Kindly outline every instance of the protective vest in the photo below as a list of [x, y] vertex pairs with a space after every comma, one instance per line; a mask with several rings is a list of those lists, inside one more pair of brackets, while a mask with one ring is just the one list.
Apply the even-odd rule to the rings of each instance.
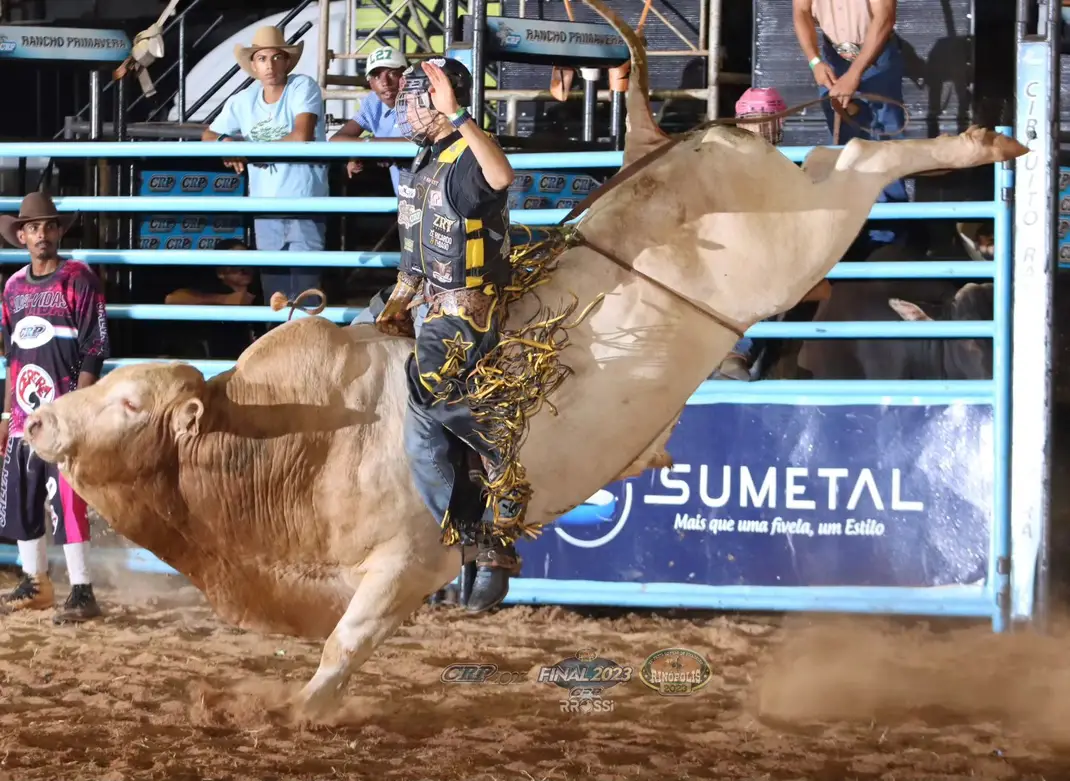
[[448, 178], [454, 173], [456, 162], [468, 147], [467, 141], [461, 138], [443, 150], [417, 172], [401, 170], [399, 180], [398, 223], [401, 242], [400, 270], [423, 277], [442, 290], [474, 288], [489, 284], [504, 285], [510, 283], [511, 271], [507, 257], [509, 250], [509, 210], [506, 202], [501, 211], [489, 215], [484, 219], [467, 219], [460, 216], [450, 204], [446, 196]]

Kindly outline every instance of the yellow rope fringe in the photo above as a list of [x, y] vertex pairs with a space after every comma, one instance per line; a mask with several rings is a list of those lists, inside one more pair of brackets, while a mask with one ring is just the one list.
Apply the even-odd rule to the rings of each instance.
[[[488, 506], [493, 508], [493, 533], [510, 543], [522, 535], [533, 538], [541, 532], [540, 525], [526, 524], [527, 507], [532, 491], [518, 457], [529, 427], [528, 420], [545, 406], [556, 416], [557, 410], [548, 398], [573, 371], [560, 362], [560, 353], [569, 343], [569, 331], [584, 321], [603, 296], [599, 295], [572, 322], [565, 322], [576, 312], [578, 298], [556, 313], [544, 306], [524, 325], [513, 331], [502, 331], [498, 344], [479, 361], [468, 376], [463, 402], [469, 404], [482, 428], [481, 438], [499, 454], [501, 466], [484, 483]], [[511, 305], [548, 281], [562, 252], [577, 244], [577, 234], [571, 226], [544, 229], [549, 238], [515, 247], [510, 257], [513, 275], [511, 284], [501, 291], [501, 323], [505, 322]], [[520, 511], [515, 514], [502, 514], [502, 502], [511, 504]], [[444, 540], [456, 539], [456, 530], [448, 529]]]

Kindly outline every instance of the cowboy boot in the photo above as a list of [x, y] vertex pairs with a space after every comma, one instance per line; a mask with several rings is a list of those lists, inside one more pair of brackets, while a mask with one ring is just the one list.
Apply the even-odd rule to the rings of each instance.
[[513, 545], [489, 535], [482, 535], [479, 541], [476, 563], [476, 575], [466, 607], [467, 612], [474, 614], [485, 612], [500, 604], [508, 594], [510, 577], [519, 575], [521, 568], [521, 561]]

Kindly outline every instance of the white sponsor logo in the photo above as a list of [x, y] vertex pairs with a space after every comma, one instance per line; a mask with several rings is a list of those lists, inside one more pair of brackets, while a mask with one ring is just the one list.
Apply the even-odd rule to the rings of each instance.
[[450, 219], [440, 214], [435, 214], [433, 221], [433, 228], [447, 232], [453, 231], [452, 230], [457, 221], [453, 219]]
[[15, 400], [24, 411], [28, 414], [53, 401], [56, 395], [54, 381], [42, 368], [33, 364], [27, 364], [21, 367], [15, 381]]
[[400, 197], [407, 198], [412, 198], [416, 197], [416, 192], [415, 188], [405, 185], [399, 185], [398, 193]]
[[28, 316], [19, 321], [15, 326], [12, 340], [19, 348], [27, 350], [34, 349], [48, 343], [56, 335], [53, 325], [43, 318], [36, 316]]
[[429, 205], [433, 208], [442, 206], [443, 200], [441, 191], [435, 190], [429, 194]]
[[409, 203], [404, 202], [399, 204], [398, 215], [398, 223], [403, 227], [411, 228], [421, 222], [422, 216], [422, 212]]

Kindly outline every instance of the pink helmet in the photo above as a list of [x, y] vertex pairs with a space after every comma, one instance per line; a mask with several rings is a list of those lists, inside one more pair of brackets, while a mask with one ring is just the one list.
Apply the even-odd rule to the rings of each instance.
[[737, 102], [735, 108], [737, 117], [773, 114], [781, 112], [787, 109], [787, 105], [778, 91], [774, 88], [759, 88], [753, 87], [748, 89]]

